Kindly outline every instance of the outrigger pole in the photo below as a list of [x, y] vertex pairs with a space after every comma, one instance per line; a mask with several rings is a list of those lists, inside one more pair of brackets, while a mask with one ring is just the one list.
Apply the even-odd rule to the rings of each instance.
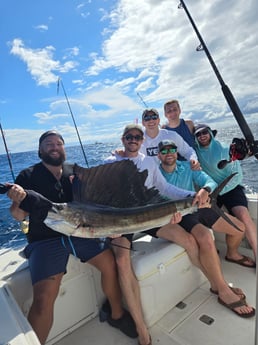
[[206, 45], [195, 24], [183, 0], [181, 0], [177, 8], [182, 8], [184, 9], [193, 28], [201, 44], [195, 49], [198, 51], [204, 50], [209, 61], [221, 86], [223, 94], [226, 99], [229, 106], [239, 126], [247, 142], [250, 153], [258, 159], [258, 141], [255, 141], [252, 132], [247, 123], [234, 97], [229, 88], [225, 83], [220, 73], [217, 68], [213, 59]]
[[63, 83], [60, 77], [58, 78], [57, 87], [57, 94], [59, 91], [59, 85], [61, 85], [64, 95], [66, 99], [67, 104], [74, 124], [78, 138], [82, 151], [86, 165], [89, 169], [89, 166], [85, 151], [83, 147], [81, 139], [79, 133], [74, 117], [70, 104], [70, 103], [67, 96]]
[[12, 165], [11, 159], [7, 145], [5, 138], [4, 132], [2, 126], [0, 122], [0, 128], [3, 141], [5, 149], [6, 154], [7, 156], [8, 162], [10, 169], [13, 180], [14, 181], [15, 181], [15, 177]]
[[146, 108], [148, 108], [148, 106], [145, 102], [141, 95], [137, 92], [137, 96], [138, 96], [140, 100], [143, 104], [145, 107]]

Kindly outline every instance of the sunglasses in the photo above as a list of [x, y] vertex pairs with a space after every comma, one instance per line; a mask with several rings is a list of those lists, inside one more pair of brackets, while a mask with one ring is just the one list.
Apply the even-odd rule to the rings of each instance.
[[169, 148], [167, 149], [163, 149], [159, 152], [163, 155], [165, 155], [170, 153], [170, 154], [178, 152], [177, 151], [177, 149], [175, 148]]
[[139, 135], [135, 135], [135, 136], [131, 134], [129, 134], [123, 137], [128, 141], [130, 141], [134, 140], [139, 141], [143, 140], [143, 136]]
[[143, 119], [143, 120], [147, 122], [152, 120], [156, 120], [160, 117], [159, 116], [155, 114], [150, 114], [152, 115], [145, 115]]
[[196, 136], [197, 138], [201, 136], [201, 135], [205, 135], [209, 134], [209, 130], [207, 129], [204, 130], [197, 133], [196, 132]]
[[54, 187], [57, 192], [58, 190], [58, 198], [61, 199], [64, 195], [64, 191], [62, 186], [60, 182], [61, 181], [57, 181]]

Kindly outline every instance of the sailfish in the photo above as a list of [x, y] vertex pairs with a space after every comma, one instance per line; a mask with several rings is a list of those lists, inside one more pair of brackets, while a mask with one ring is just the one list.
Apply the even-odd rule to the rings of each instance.
[[[27, 198], [25, 210], [29, 212], [31, 217], [40, 221], [44, 221], [46, 225], [52, 229], [68, 236], [72, 236], [86, 238], [98, 238], [124, 234], [142, 232], [154, 228], [163, 226], [169, 223], [173, 214], [179, 212], [183, 215], [196, 212], [199, 206], [193, 204], [193, 197], [177, 200], [169, 200], [161, 195], [155, 187], [147, 188], [144, 184], [148, 175], [148, 170], [139, 171], [136, 165], [130, 160], [123, 160], [121, 161], [89, 168], [84, 168], [75, 164], [73, 167], [73, 173], [74, 177], [72, 181], [73, 195], [73, 201], [66, 203], [54, 203], [34, 191], [27, 190]], [[226, 184], [235, 175], [232, 174], [210, 194], [210, 206], [218, 213], [234, 226], [235, 225], [216, 204], [216, 197]], [[9, 188], [1, 184], [0, 188], [2, 193]]]

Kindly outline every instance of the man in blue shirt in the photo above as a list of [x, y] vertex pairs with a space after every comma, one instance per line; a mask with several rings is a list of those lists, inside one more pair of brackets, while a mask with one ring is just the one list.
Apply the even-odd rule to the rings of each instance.
[[[250, 317], [254, 315], [254, 309], [247, 305], [243, 293], [241, 289], [235, 289], [232, 291], [226, 282], [222, 274], [220, 262], [212, 236], [208, 228], [212, 228], [215, 231], [227, 233], [228, 245], [227, 256], [238, 255], [237, 249], [244, 235], [244, 225], [240, 221], [229, 215], [228, 216], [243, 232], [238, 231], [210, 208], [203, 205], [196, 213], [183, 216], [181, 222], [177, 223], [182, 227], [182, 236], [185, 231], [194, 237], [199, 247], [199, 260], [202, 270], [209, 280], [211, 285], [210, 291], [218, 294], [218, 302], [230, 309], [238, 315], [242, 317]], [[161, 161], [160, 168], [161, 172], [168, 182], [182, 188], [194, 191], [197, 186], [199, 190], [198, 193], [202, 193], [208, 199], [210, 193], [216, 188], [217, 184], [207, 174], [202, 171], [193, 171], [190, 166], [189, 162], [177, 161], [177, 146], [170, 140], [164, 140], [159, 143], [159, 152], [158, 157]]]

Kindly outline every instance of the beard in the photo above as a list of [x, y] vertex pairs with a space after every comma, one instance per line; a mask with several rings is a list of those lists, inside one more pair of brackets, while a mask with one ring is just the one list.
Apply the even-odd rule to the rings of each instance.
[[49, 153], [43, 152], [41, 152], [40, 155], [40, 157], [44, 163], [54, 166], [59, 166], [63, 164], [66, 158], [65, 154], [61, 152], [59, 157], [54, 157], [54, 158], [49, 155]]

